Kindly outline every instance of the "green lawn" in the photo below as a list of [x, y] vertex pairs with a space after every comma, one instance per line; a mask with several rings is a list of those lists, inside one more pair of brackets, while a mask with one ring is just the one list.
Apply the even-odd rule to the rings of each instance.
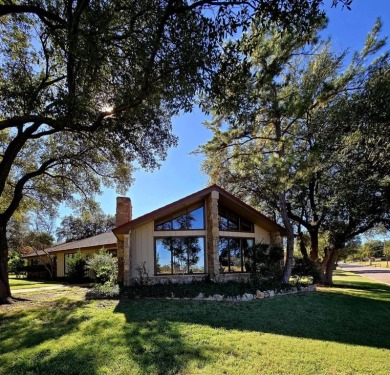
[[329, 289], [321, 288], [318, 293], [301, 294], [243, 303], [232, 303], [208, 301], [164, 300], [84, 301], [82, 289], [73, 288], [69, 294], [63, 291], [43, 291], [40, 299], [22, 300], [13, 305], [0, 307], [0, 374], [214, 374], [376, 374], [390, 374], [390, 287], [344, 272], [338, 272], [335, 278], [337, 286]]
[[10, 274], [9, 279], [11, 290], [12, 291], [20, 289], [33, 288], [39, 288], [57, 285], [61, 284], [63, 283], [57, 282], [47, 282], [28, 280], [25, 278], [16, 278], [16, 276]]

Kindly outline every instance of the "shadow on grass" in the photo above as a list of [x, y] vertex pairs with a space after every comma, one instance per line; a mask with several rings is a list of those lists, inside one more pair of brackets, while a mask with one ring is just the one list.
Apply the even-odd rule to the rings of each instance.
[[[364, 289], [361, 295], [350, 295], [336, 288], [330, 294], [326, 291], [314, 293], [294, 295], [244, 303], [233, 303], [209, 301], [173, 300], [122, 300], [114, 311], [125, 315], [127, 323], [153, 322], [158, 326], [158, 322], [183, 323], [189, 323], [231, 330], [246, 331], [252, 331], [304, 338], [380, 348], [390, 348], [390, 327], [386, 323], [390, 314], [390, 305], [388, 301], [366, 297]], [[360, 285], [360, 289], [367, 287], [366, 293], [382, 293], [390, 297], [390, 288], [383, 288], [378, 284]], [[133, 345], [134, 336], [130, 336], [129, 345]], [[339, 289], [351, 287], [340, 284]], [[156, 329], [155, 334], [163, 334]]]
[[42, 309], [31, 309], [7, 314], [0, 322], [0, 353], [6, 360], [1, 362], [0, 374], [73, 374], [122, 373], [167, 374], [183, 373], [191, 366], [201, 367], [216, 361], [222, 355], [224, 346], [218, 346], [209, 339], [210, 327], [224, 329], [214, 334], [221, 335], [221, 341], [226, 340], [224, 330], [230, 330], [231, 339], [243, 340], [240, 332], [270, 333], [284, 336], [304, 338], [380, 348], [390, 348], [390, 328], [387, 323], [390, 312], [387, 299], [390, 293], [390, 286], [354, 281], [352, 286], [345, 281], [335, 288], [316, 293], [302, 294], [244, 303], [232, 303], [209, 301], [175, 300], [122, 300], [115, 307], [113, 302], [98, 302], [72, 301], [62, 298]]
[[[5, 314], [1, 320], [0, 327], [5, 328], [0, 330], [0, 354], [14, 351], [23, 348], [33, 347], [41, 344], [47, 340], [53, 340], [75, 329], [78, 324], [83, 318], [74, 316], [74, 312], [86, 303], [83, 301], [71, 301], [66, 298], [62, 298], [44, 307], [46, 308], [36, 308], [16, 311], [9, 315]], [[23, 302], [24, 299], [17, 299]]]

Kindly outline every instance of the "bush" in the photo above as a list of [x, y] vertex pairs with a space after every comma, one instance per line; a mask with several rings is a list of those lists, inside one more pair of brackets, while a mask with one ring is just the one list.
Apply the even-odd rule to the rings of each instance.
[[274, 290], [279, 287], [280, 282], [279, 281], [281, 274], [281, 261], [284, 255], [282, 246], [276, 245], [272, 245], [261, 243], [257, 243], [252, 250], [252, 255], [248, 262], [247, 267], [250, 273], [250, 281], [254, 288], [262, 289], [266, 286], [272, 286]]
[[67, 259], [68, 271], [67, 275], [71, 282], [79, 282], [83, 280], [85, 276], [86, 268], [86, 261], [80, 251], [78, 251], [74, 256], [73, 258], [69, 258]]
[[304, 277], [312, 278], [312, 283], [316, 283], [320, 281], [320, 271], [319, 267], [314, 264], [313, 262], [308, 259], [300, 258], [294, 258], [294, 267], [293, 267], [291, 276], [295, 277], [297, 279], [297, 283]]
[[117, 284], [113, 285], [109, 282], [105, 282], [107, 283], [101, 284], [95, 283], [91, 289], [87, 291], [86, 296], [87, 299], [102, 299], [115, 298], [119, 297], [120, 292], [119, 285]]
[[106, 252], [104, 248], [99, 251], [99, 254], [94, 254], [87, 262], [88, 268], [93, 271], [97, 282], [102, 285], [109, 283], [112, 285], [116, 284], [117, 280], [118, 269], [117, 258], [115, 258], [110, 254]]
[[20, 256], [20, 254], [14, 253], [14, 255], [13, 253], [8, 261], [8, 267], [9, 273], [13, 273], [18, 277], [23, 270], [24, 266], [25, 266], [25, 262]]

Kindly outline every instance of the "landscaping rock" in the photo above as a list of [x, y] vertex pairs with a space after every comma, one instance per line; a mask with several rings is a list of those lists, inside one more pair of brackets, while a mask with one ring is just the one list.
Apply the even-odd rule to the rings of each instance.
[[270, 297], [270, 295], [269, 291], [264, 291], [264, 297], [266, 298]]
[[213, 300], [218, 301], [222, 301], [224, 298], [222, 295], [216, 294], [213, 296]]
[[264, 299], [265, 297], [264, 293], [259, 290], [257, 290], [256, 293], [256, 298], [259, 299]]
[[269, 297], [274, 297], [275, 296], [275, 292], [272, 290], [270, 290], [269, 293]]
[[250, 301], [254, 299], [254, 296], [252, 294], [246, 293], [242, 296], [242, 301]]
[[196, 300], [203, 300], [204, 298], [204, 297], [203, 293], [199, 293], [197, 297], [193, 298]]

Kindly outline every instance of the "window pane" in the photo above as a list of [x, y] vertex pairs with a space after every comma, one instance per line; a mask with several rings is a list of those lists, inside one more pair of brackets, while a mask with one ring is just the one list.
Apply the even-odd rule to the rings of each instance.
[[253, 227], [252, 223], [249, 223], [251, 222], [244, 220], [246, 219], [241, 218], [241, 231], [246, 232], [253, 232]]
[[228, 221], [226, 213], [226, 209], [220, 207], [219, 210], [219, 229], [225, 231], [229, 230], [228, 229]]
[[163, 239], [156, 239], [156, 274], [170, 274], [172, 273], [171, 266], [171, 250], [170, 252], [172, 238], [165, 238]]
[[176, 274], [181, 274], [186, 273], [187, 262], [186, 255], [181, 238], [172, 238], [171, 248], [172, 252], [173, 260], [173, 273]]
[[229, 242], [228, 238], [220, 237], [219, 242], [219, 254], [220, 272], [229, 272], [229, 249], [228, 244], [229, 246]]
[[228, 226], [230, 231], [239, 231], [239, 217], [236, 215], [230, 212], [229, 211], [228, 218], [229, 221]]
[[231, 238], [233, 239], [229, 239], [229, 244], [230, 264], [230, 272], [240, 272], [242, 271], [241, 262], [240, 239], [235, 239]]
[[189, 224], [188, 221], [188, 215], [186, 214], [184, 214], [172, 220], [172, 228], [175, 230], [182, 230], [187, 228]]
[[220, 205], [219, 210], [219, 230], [224, 231], [234, 231], [253, 232], [254, 227], [252, 223], [226, 208]]
[[169, 221], [159, 224], [156, 225], [156, 229], [154, 229], [158, 231], [161, 230], [171, 230], [172, 228], [172, 221]]
[[203, 206], [189, 212], [187, 212], [174, 218], [161, 223], [155, 225], [155, 231], [164, 230], [184, 230], [201, 229], [205, 229], [204, 220], [204, 208]]
[[228, 221], [226, 217], [224, 217], [220, 216], [219, 219], [219, 229], [222, 231], [227, 231], [228, 229]]
[[204, 210], [203, 206], [194, 210], [189, 213], [189, 225], [188, 229], [203, 229], [205, 228], [204, 221]]
[[253, 253], [254, 240], [252, 239], [242, 239], [242, 251], [244, 259], [243, 265], [244, 267], [243, 271], [245, 272], [249, 272], [251, 271], [252, 251]]
[[205, 273], [204, 264], [204, 238], [198, 237], [187, 237], [182, 239], [182, 243], [184, 251], [186, 255], [187, 265], [186, 273]]
[[204, 238], [202, 237], [168, 237], [170, 238], [156, 239], [156, 274], [172, 274], [205, 273]]

